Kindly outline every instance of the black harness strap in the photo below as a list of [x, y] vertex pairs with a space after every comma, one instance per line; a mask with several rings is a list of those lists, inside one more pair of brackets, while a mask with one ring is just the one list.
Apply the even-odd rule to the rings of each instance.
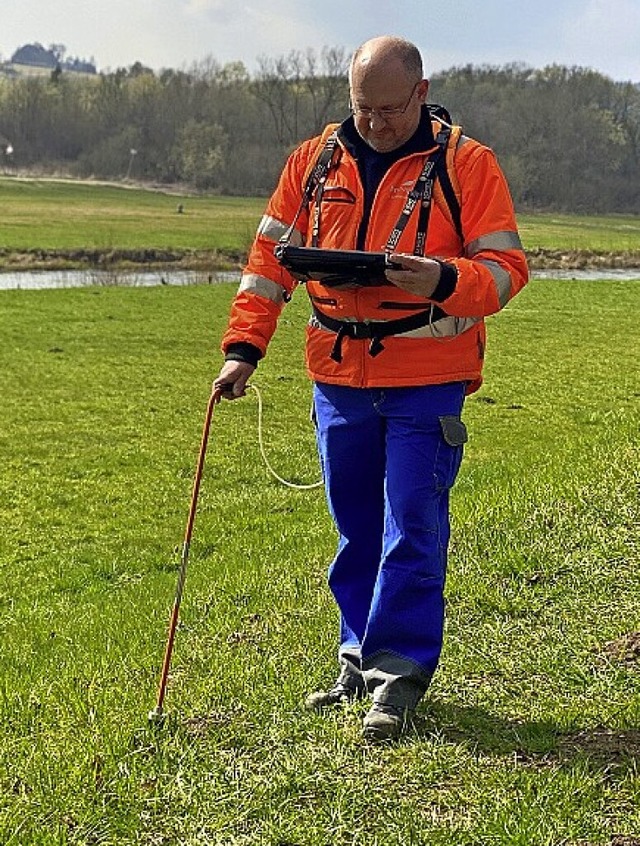
[[[443, 194], [446, 203], [449, 209], [456, 231], [463, 244], [463, 235], [461, 219], [461, 210], [459, 201], [454, 189], [450, 174], [447, 167], [446, 150], [444, 155], [437, 160], [437, 175]], [[428, 108], [432, 117], [436, 119], [447, 129], [450, 134], [453, 123], [450, 113], [445, 107], [439, 104], [428, 104]]]
[[[409, 193], [399, 218], [387, 241], [385, 251], [389, 253], [394, 252], [411, 215], [416, 207], [420, 206], [420, 215], [414, 250], [414, 255], [423, 255], [430, 212], [430, 207], [434, 180], [433, 173], [435, 166], [435, 157], [441, 152], [439, 148], [435, 154], [429, 157], [425, 162], [422, 170], [413, 188]], [[424, 231], [420, 230], [424, 227]]]
[[[420, 206], [419, 218], [414, 249], [414, 255], [424, 255], [435, 178], [439, 180], [445, 200], [448, 206], [458, 235], [462, 238], [461, 216], [460, 207], [446, 164], [446, 152], [451, 132], [450, 119], [447, 111], [442, 107], [434, 105], [428, 107], [435, 118], [446, 121], [435, 139], [438, 147], [426, 160], [421, 173], [408, 197], [399, 219], [389, 237], [386, 247], [386, 252], [392, 252], [396, 247], [411, 215], [416, 206]], [[326, 182], [329, 171], [337, 166], [341, 153], [337, 132], [335, 130], [327, 140], [309, 176], [303, 192], [302, 199], [293, 221], [279, 243], [288, 244], [301, 213], [308, 209], [315, 193], [315, 203], [311, 234], [311, 246], [317, 247], [319, 242], [321, 207]]]
[[[321, 206], [328, 173], [332, 167], [335, 167], [341, 151], [338, 143], [337, 134], [334, 132], [329, 138], [312, 174], [312, 179], [315, 179], [317, 187], [315, 198], [315, 203], [312, 230], [312, 235], [311, 246], [317, 247], [319, 242], [320, 220]], [[310, 202], [311, 196], [307, 201]]]
[[[414, 209], [419, 205], [419, 215], [413, 254], [417, 256], [424, 256], [432, 202], [435, 179], [440, 177], [443, 169], [446, 173], [446, 161], [445, 157], [448, 143], [452, 128], [445, 126], [438, 134], [436, 138], [437, 147], [426, 159], [421, 172], [412, 190], [408, 196], [400, 216], [387, 242], [385, 252], [393, 252], [397, 246], [401, 236]], [[450, 180], [447, 175], [448, 183], [453, 195], [459, 213], [459, 206]]]
[[332, 167], [336, 167], [341, 153], [341, 149], [338, 143], [337, 132], [333, 132], [327, 140], [309, 176], [303, 191], [301, 202], [294, 218], [286, 232], [280, 240], [281, 244], [288, 245], [299, 218], [303, 211], [308, 209], [315, 192], [316, 194], [316, 202], [312, 228], [312, 246], [317, 246], [320, 228], [320, 208], [327, 176]]
[[[435, 181], [438, 177], [456, 229], [461, 238], [460, 206], [446, 167], [446, 153], [451, 133], [450, 118], [446, 112], [445, 122], [436, 138], [437, 148], [427, 156], [420, 174], [406, 201], [399, 218], [388, 239], [385, 251], [389, 253], [394, 251], [415, 208], [419, 205], [419, 215], [413, 255], [424, 256]], [[409, 316], [393, 320], [357, 322], [340, 320], [330, 317], [313, 306], [314, 319], [323, 327], [337, 334], [330, 356], [337, 363], [342, 362], [342, 344], [345, 337], [356, 340], [369, 339], [369, 355], [376, 356], [384, 349], [382, 338], [422, 328], [448, 315], [437, 306], [433, 305], [426, 309]], [[291, 225], [281, 240], [280, 244], [288, 244], [302, 211], [309, 208], [315, 193], [315, 203], [311, 234], [311, 246], [317, 247], [319, 242], [321, 204], [328, 173], [338, 163], [341, 152], [336, 131], [327, 140], [306, 183], [300, 206]], [[440, 119], [440, 114], [433, 112], [434, 116]]]
[[452, 184], [451, 178], [446, 165], [446, 156], [439, 157], [436, 163], [438, 180], [446, 203], [449, 210], [457, 233], [462, 244], [463, 242], [463, 235], [461, 217], [461, 210], [459, 201]]
[[421, 328], [447, 316], [440, 308], [434, 305], [425, 310], [406, 317], [385, 321], [368, 321], [362, 322], [338, 320], [329, 316], [313, 307], [314, 318], [320, 325], [329, 330], [336, 333], [336, 338], [330, 355], [331, 359], [338, 363], [342, 362], [342, 343], [344, 338], [348, 337], [355, 340], [370, 339], [369, 354], [374, 357], [384, 350], [382, 339], [388, 336]]

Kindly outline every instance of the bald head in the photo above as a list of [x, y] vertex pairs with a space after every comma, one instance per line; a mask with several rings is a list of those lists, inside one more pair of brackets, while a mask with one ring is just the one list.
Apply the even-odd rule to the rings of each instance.
[[354, 54], [350, 68], [350, 96], [356, 130], [367, 144], [380, 153], [389, 152], [402, 146], [418, 129], [422, 113], [421, 106], [426, 100], [429, 84], [422, 76], [422, 62], [419, 50], [411, 43], [395, 36], [381, 36], [365, 42]]
[[410, 42], [395, 36], [380, 36], [369, 40], [360, 46], [353, 55], [350, 68], [350, 80], [353, 81], [354, 74], [360, 78], [367, 75], [402, 71], [409, 81], [415, 84], [421, 80], [423, 75], [423, 68], [420, 53], [416, 46]]

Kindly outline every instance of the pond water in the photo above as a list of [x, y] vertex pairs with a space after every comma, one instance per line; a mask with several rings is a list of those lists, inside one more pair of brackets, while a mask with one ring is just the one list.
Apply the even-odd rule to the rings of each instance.
[[0, 290], [36, 290], [98, 286], [115, 286], [146, 287], [164, 285], [174, 285], [212, 284], [220, 282], [239, 282], [240, 272], [207, 273], [200, 271], [138, 271], [62, 270], [60, 271], [24, 271], [0, 273]]
[[[132, 286], [145, 287], [163, 285], [175, 285], [212, 284], [223, 282], [239, 282], [240, 271], [212, 273], [208, 274], [201, 271], [114, 271], [84, 270], [82, 271], [27, 271], [0, 273], [0, 290], [38, 290], [64, 288], [98, 286]], [[619, 279], [624, 280], [640, 280], [640, 268], [599, 268], [575, 270], [537, 270], [532, 272], [532, 279], [583, 280]]]

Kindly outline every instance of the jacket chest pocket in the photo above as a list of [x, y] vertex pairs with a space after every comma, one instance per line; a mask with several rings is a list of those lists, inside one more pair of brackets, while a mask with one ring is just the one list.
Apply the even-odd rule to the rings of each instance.
[[[349, 248], [349, 240], [353, 241], [354, 237], [351, 233], [356, 232], [359, 214], [356, 210], [358, 206], [356, 196], [347, 186], [335, 185], [326, 185], [321, 195], [319, 210], [319, 220], [320, 246]], [[312, 233], [313, 224], [316, 218], [318, 208], [317, 195], [310, 209], [308, 241], [310, 242]]]

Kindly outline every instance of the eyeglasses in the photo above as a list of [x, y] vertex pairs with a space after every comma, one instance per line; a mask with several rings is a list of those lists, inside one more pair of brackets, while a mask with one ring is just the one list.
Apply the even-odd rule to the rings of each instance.
[[350, 110], [353, 117], [370, 119], [376, 114], [385, 121], [392, 120], [399, 117], [405, 113], [409, 106], [416, 90], [420, 82], [417, 82], [414, 86], [410, 95], [404, 107], [390, 108], [384, 108], [378, 109], [363, 107], [354, 107], [350, 102]]

